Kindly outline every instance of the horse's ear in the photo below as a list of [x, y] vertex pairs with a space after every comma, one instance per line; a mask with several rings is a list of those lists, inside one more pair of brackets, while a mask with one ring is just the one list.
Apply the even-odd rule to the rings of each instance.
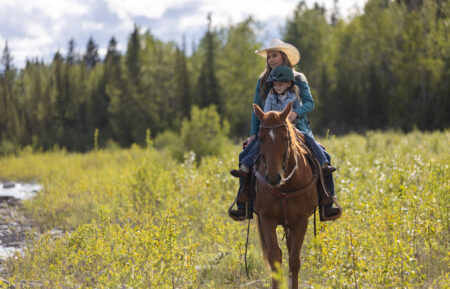
[[264, 112], [262, 110], [257, 104], [253, 104], [253, 107], [256, 115], [260, 121], [262, 120], [264, 116]]
[[283, 111], [281, 112], [280, 117], [282, 120], [286, 120], [286, 119], [290, 113], [292, 108], [292, 102], [291, 102], [289, 103], [288, 103]]

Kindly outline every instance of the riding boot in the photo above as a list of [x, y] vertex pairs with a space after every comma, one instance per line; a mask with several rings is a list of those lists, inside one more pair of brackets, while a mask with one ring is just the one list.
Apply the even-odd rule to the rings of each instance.
[[[330, 199], [326, 198], [325, 203], [321, 200], [319, 208], [320, 214], [320, 220], [323, 221], [330, 221], [338, 219], [341, 215], [342, 213], [342, 209], [337, 200], [335, 196], [331, 196], [331, 201], [330, 203]], [[335, 207], [332, 206], [335, 205]]]
[[326, 163], [322, 165], [322, 171], [324, 176], [326, 176], [332, 174], [332, 172], [336, 171], [336, 167], [332, 166], [327, 163]]
[[[247, 173], [241, 177], [240, 178], [240, 183], [241, 183], [236, 200], [238, 209], [230, 209], [229, 212], [229, 216], [233, 219], [237, 221], [242, 221], [246, 219], [247, 217], [247, 209], [249, 200], [250, 190], [250, 175]], [[233, 170], [236, 171], [238, 170]]]
[[235, 177], [240, 177], [238, 178], [244, 177], [249, 173], [241, 169], [235, 170], [237, 169], [234, 169], [230, 171], [230, 174]]

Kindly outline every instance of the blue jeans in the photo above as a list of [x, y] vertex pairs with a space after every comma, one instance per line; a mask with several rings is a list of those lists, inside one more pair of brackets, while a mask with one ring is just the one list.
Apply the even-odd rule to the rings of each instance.
[[[243, 165], [248, 169], [250, 174], [252, 172], [254, 160], [255, 156], [259, 153], [260, 149], [259, 148], [259, 143], [257, 138], [255, 138], [239, 155], [239, 166]], [[245, 210], [245, 203], [237, 202], [237, 208], [241, 210]], [[238, 191], [238, 197], [241, 189], [243, 181], [241, 177], [239, 180], [240, 184]]]
[[304, 135], [306, 143], [311, 147], [319, 162], [322, 166], [325, 163], [329, 162], [329, 161], [325, 154], [326, 153], [324, 149], [319, 145], [311, 135], [305, 133]]
[[[335, 194], [334, 186], [334, 182], [332, 174], [328, 174], [330, 175], [324, 176], [324, 178], [325, 182], [328, 188], [331, 195], [332, 196], [336, 195]], [[323, 151], [327, 159], [329, 164], [331, 165], [331, 158], [329, 154], [324, 150]]]
[[257, 138], [255, 138], [239, 155], [239, 166], [244, 165], [250, 170], [253, 168], [253, 164], [255, 156], [259, 153], [260, 149], [259, 148], [259, 142]]

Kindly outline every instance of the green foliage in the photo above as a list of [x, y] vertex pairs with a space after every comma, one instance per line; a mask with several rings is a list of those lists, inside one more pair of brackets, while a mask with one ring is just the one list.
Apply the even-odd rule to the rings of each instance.
[[[28, 61], [25, 68], [19, 71], [11, 67], [14, 51], [4, 50], [4, 59], [10, 63], [8, 69], [0, 73], [0, 138], [18, 147], [30, 145], [37, 149], [50, 149], [56, 144], [72, 151], [86, 151], [93, 148], [92, 135], [99, 128], [98, 146], [105, 147], [109, 139], [125, 148], [135, 143], [145, 145], [145, 131], [149, 127], [153, 138], [167, 130], [180, 133], [182, 120], [189, 117], [193, 105], [204, 108], [215, 104], [221, 118], [227, 119], [230, 125], [230, 136], [234, 139], [245, 137], [249, 132], [251, 107], [257, 79], [265, 66], [264, 60], [253, 53], [269, 40], [259, 33], [262, 25], [250, 17], [238, 23], [214, 28], [211, 14], [205, 23], [207, 28], [199, 44], [193, 43], [192, 55], [186, 55], [186, 43], [180, 48], [175, 43], [162, 41], [136, 25], [130, 34], [126, 52], [119, 52], [114, 37], [110, 40], [104, 62], [99, 61], [97, 53], [98, 48], [93, 38], [89, 39], [84, 58], [77, 54], [74, 39], [69, 40], [68, 53], [64, 57], [57, 51], [51, 64], [45, 64], [36, 60]], [[330, 22], [324, 8], [317, 4], [310, 8], [301, 0], [294, 11], [286, 11], [286, 22], [282, 29], [283, 39], [299, 48], [302, 58], [297, 68], [307, 76], [316, 108], [308, 117], [315, 134], [324, 134], [328, 130], [338, 134], [378, 129], [399, 129], [409, 132], [416, 127], [422, 130], [447, 129], [450, 124], [450, 102], [448, 81], [450, 72], [448, 21], [449, 1], [402, 1], [368, 0], [361, 15], [356, 14], [346, 20], [338, 19], [339, 11], [333, 11]]]
[[256, 32], [262, 26], [251, 18], [247, 19], [237, 24], [231, 26], [224, 31], [224, 44], [219, 51], [219, 56], [217, 60], [217, 64], [219, 68], [217, 74], [219, 79], [222, 92], [225, 97], [224, 101], [223, 114], [228, 120], [230, 124], [231, 132], [232, 136], [247, 136], [250, 130], [250, 117], [252, 109], [251, 103], [252, 103], [255, 90], [257, 77], [265, 69], [265, 64], [260, 57], [253, 57], [253, 51], [258, 49], [263, 45], [257, 39]]
[[221, 123], [220, 117], [216, 110], [216, 107], [213, 105], [203, 109], [200, 109], [195, 106], [192, 108], [190, 120], [183, 120], [181, 130], [181, 141], [185, 152], [193, 151], [199, 159], [200, 159], [208, 155], [219, 155], [223, 153], [223, 149], [228, 143], [227, 137], [229, 130], [228, 122], [225, 121]]
[[10, 271], [17, 274], [9, 280], [13, 284], [21, 279], [42, 280], [42, 285], [47, 288], [65, 288], [69, 287], [96, 288], [113, 288], [125, 285], [134, 288], [172, 288], [177, 287], [192, 288], [196, 280], [196, 274], [193, 262], [195, 258], [195, 246], [186, 234], [182, 234], [184, 228], [174, 221], [173, 211], [164, 212], [163, 216], [149, 220], [141, 218], [123, 220], [118, 223], [112, 223], [104, 212], [100, 211], [99, 216], [91, 223], [80, 226], [72, 233], [52, 242], [49, 234], [43, 236], [27, 249], [23, 256], [18, 256], [17, 262], [10, 264]]
[[[231, 221], [225, 212], [235, 196], [237, 182], [227, 171], [236, 166], [238, 150], [215, 157], [204, 157], [198, 165], [192, 156], [180, 164], [155, 149], [133, 146], [125, 150], [101, 150], [85, 154], [71, 154], [63, 150], [35, 153], [28, 150], [0, 158], [0, 179], [38, 181], [45, 189], [24, 203], [24, 209], [44, 233], [37, 239], [31, 239], [28, 249], [7, 260], [7, 281], [14, 285], [40, 282], [44, 288], [114, 288], [122, 286], [137, 288], [269, 288], [271, 275], [263, 262], [255, 225], [252, 221], [248, 257], [251, 279], [246, 278], [243, 258], [245, 241], [246, 225]], [[448, 288], [448, 255], [449, 223], [448, 212], [450, 171], [448, 167], [450, 132], [423, 133], [415, 131], [409, 134], [370, 132], [364, 135], [352, 135], [319, 140], [328, 148], [339, 171], [335, 172], [336, 190], [345, 214], [334, 223], [318, 223], [318, 236], [314, 239], [312, 229], [308, 230], [301, 257], [300, 285], [306, 288], [414, 288], [419, 287]], [[283, 231], [280, 226], [278, 234], [284, 254], [278, 277], [285, 286], [287, 274], [286, 247], [282, 240]], [[56, 240], [48, 230], [56, 227], [65, 229], [67, 233]]]

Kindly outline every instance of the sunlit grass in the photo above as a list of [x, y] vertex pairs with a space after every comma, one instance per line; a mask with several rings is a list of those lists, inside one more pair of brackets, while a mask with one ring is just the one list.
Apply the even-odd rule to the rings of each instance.
[[[136, 146], [126, 150], [99, 150], [84, 154], [74, 154], [63, 151], [32, 153], [26, 150], [17, 156], [0, 158], [0, 179], [29, 181], [34, 180], [46, 188], [33, 199], [24, 203], [26, 212], [44, 233], [22, 254], [8, 261], [9, 282], [16, 284], [23, 280], [42, 283], [46, 288], [114, 288], [124, 285], [135, 288], [260, 288], [270, 286], [270, 274], [262, 260], [256, 226], [252, 220], [248, 262], [250, 266], [250, 279], [246, 278], [244, 262], [246, 223], [235, 223], [228, 218], [226, 211], [234, 198], [238, 183], [227, 172], [236, 166], [239, 148], [219, 158], [207, 157], [198, 165], [192, 156], [186, 155], [184, 163], [180, 164], [153, 149], [145, 149]], [[303, 288], [444, 288], [449, 286], [449, 224], [448, 205], [450, 201], [449, 186], [450, 131], [430, 133], [413, 132], [409, 134], [372, 132], [365, 135], [351, 135], [320, 140], [329, 150], [338, 169], [335, 175], [336, 189], [344, 214], [337, 222], [319, 224], [317, 239], [313, 239], [311, 220], [301, 259], [300, 283]], [[68, 231], [63, 238], [53, 241], [45, 231], [57, 227]], [[287, 276], [286, 246], [282, 244], [283, 254], [282, 272]]]

